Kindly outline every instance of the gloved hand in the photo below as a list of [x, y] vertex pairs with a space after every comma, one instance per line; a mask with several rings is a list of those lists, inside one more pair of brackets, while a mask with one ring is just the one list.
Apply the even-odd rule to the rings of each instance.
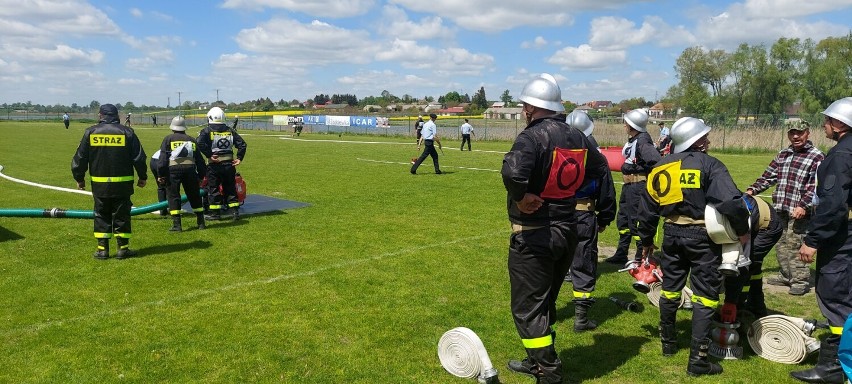
[[724, 303], [721, 309], [720, 313], [722, 322], [727, 323], [734, 323], [736, 320], [737, 309], [735, 303]]

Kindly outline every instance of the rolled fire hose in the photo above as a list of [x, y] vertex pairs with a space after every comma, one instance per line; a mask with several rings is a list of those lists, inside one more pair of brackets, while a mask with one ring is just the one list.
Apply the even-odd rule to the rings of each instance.
[[[659, 301], [661, 294], [662, 284], [659, 282], [653, 282], [650, 286], [650, 291], [646, 295], [653, 306], [659, 307]], [[689, 287], [685, 287], [682, 291], [679, 308], [690, 309], [692, 306], [691, 297], [693, 293]]]
[[805, 360], [807, 356], [820, 348], [820, 341], [810, 336], [817, 326], [813, 323], [800, 318], [778, 315], [770, 315], [754, 321], [748, 330], [747, 337], [752, 350], [759, 356], [768, 360], [785, 364], [798, 364]]
[[[94, 212], [90, 210], [67, 210], [59, 208], [37, 209], [23, 208], [25, 209], [0, 209], [0, 217], [50, 218], [77, 218], [92, 219], [94, 216]], [[65, 192], [84, 194], [91, 196], [91, 192], [83, 190], [65, 188], [36, 183], [11, 177], [3, 173], [4, 166], [0, 164], [0, 176], [10, 181], [31, 186]], [[168, 202], [164, 201], [140, 207], [134, 207], [130, 210], [132, 216], [151, 212], [168, 208]], [[186, 195], [181, 195], [181, 204], [185, 203], [188, 199]], [[206, 195], [206, 190], [202, 188], [200, 191], [202, 196]]]
[[481, 383], [499, 383], [497, 370], [493, 367], [486, 350], [480, 338], [470, 329], [463, 327], [456, 327], [444, 333], [438, 343], [438, 357], [444, 369], [454, 376], [465, 378], [476, 378]]
[[729, 276], [735, 276], [739, 274], [738, 268], [748, 266], [750, 262], [736, 233], [731, 226], [729, 220], [723, 215], [718, 212], [714, 207], [707, 205], [705, 208], [705, 226], [711, 241], [722, 246], [722, 260], [719, 269], [722, 274]]

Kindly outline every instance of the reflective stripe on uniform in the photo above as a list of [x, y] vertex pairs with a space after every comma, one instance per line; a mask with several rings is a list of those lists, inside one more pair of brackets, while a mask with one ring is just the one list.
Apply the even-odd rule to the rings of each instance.
[[221, 209], [222, 207], [222, 205], [212, 204], [208, 207], [213, 210]]
[[176, 216], [174, 215], [180, 215], [181, 211], [181, 210], [177, 209], [179, 210], [171, 210], [169, 211], [170, 215]]
[[669, 291], [661, 290], [660, 295], [665, 298], [671, 300], [679, 300], [681, 297], [682, 293], [681, 291], [673, 292]]
[[715, 309], [719, 306], [719, 301], [717, 300], [711, 300], [711, 299], [696, 295], [693, 295], [692, 298], [693, 303], [698, 302], [707, 307]]
[[742, 293], [746, 293], [750, 292], [750, 285], [744, 285], [741, 291]]
[[132, 176], [114, 176], [106, 177], [92, 176], [91, 179], [92, 182], [119, 182], [134, 181], [134, 177]]
[[829, 328], [832, 334], [839, 335], [841, 335], [843, 332], [843, 328], [842, 326], [838, 327], [833, 326], [829, 326]]
[[625, 235], [630, 233], [629, 227], [625, 229], [620, 230], [617, 232], [621, 235]]
[[576, 299], [586, 299], [591, 297], [591, 292], [583, 292], [573, 291], [573, 297]]
[[551, 335], [550, 335], [540, 337], [531, 339], [522, 339], [522, 342], [525, 348], [530, 349], [542, 348], [547, 347], [553, 344], [553, 339]]
[[639, 242], [637, 241], [641, 241], [641, 238], [638, 236], [632, 236], [632, 238], [633, 240]]
[[94, 237], [100, 239], [107, 239], [112, 237], [112, 233], [104, 233], [94, 232]]
[[200, 208], [193, 208], [193, 212], [197, 213], [205, 211], [203, 207], [198, 207]]
[[130, 233], [115, 233], [114, 237], [119, 238], [130, 239], [132, 236], [132, 234]]
[[762, 271], [760, 274], [752, 275], [750, 279], [751, 280], [755, 281], [760, 280], [762, 280], [763, 276], [763, 275]]
[[231, 208], [239, 207], [239, 202], [235, 202], [237, 203], [230, 203], [229, 202], [228, 207]]

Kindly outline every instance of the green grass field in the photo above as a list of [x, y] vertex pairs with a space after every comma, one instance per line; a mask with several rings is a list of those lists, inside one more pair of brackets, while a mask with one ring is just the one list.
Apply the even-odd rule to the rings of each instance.
[[[321, 135], [303, 135], [296, 140], [288, 135], [243, 131], [249, 150], [240, 169], [251, 193], [309, 203], [311, 207], [249, 216], [238, 222], [210, 222], [206, 231], [195, 230], [192, 219], [186, 219], [183, 233], [168, 233], [171, 221], [152, 214], [134, 216], [132, 246], [143, 258], [100, 261], [91, 258], [95, 245], [91, 220], [0, 217], [0, 282], [4, 306], [0, 307], [0, 382], [19, 383], [169, 382], [264, 383], [471, 383], [446, 373], [437, 359], [436, 345], [443, 332], [460, 325], [473, 329], [483, 341], [503, 383], [532, 383], [531, 379], [507, 371], [505, 361], [525, 354], [510, 315], [506, 265], [509, 230], [499, 169], [510, 142], [473, 142], [474, 152], [458, 152], [458, 141], [445, 142], [441, 165], [445, 175], [434, 175], [428, 158], [416, 176], [409, 175], [409, 159], [418, 155], [413, 138]], [[690, 312], [679, 312], [680, 352], [673, 358], [662, 358], [657, 331], [658, 311], [630, 287], [631, 277], [602, 262], [596, 295], [600, 299], [589, 316], [601, 324], [597, 331], [577, 335], [571, 331], [573, 311], [566, 285], [560, 303], [557, 346], [569, 378], [598, 383], [742, 383], [791, 382], [787, 373], [815, 363], [814, 355], [801, 367], [773, 363], [748, 353], [743, 361], [723, 361], [724, 375], [693, 380], [685, 374]], [[68, 131], [59, 123], [1, 123], [0, 130], [7, 139], [0, 160], [5, 175], [38, 183], [74, 189], [69, 165], [85, 126], [74, 123]], [[0, 179], [0, 208], [92, 209], [91, 197], [29, 186]], [[758, 155], [716, 155], [727, 164], [741, 189], [751, 183], [771, 160], [773, 153]], [[820, 318], [813, 292], [803, 297], [768, 293], [769, 309], [804, 318]], [[169, 131], [164, 128], [136, 127], [149, 156]], [[642, 313], [621, 312], [605, 298], [612, 294], [642, 302]], [[156, 186], [152, 183], [132, 196], [137, 206], [156, 202]], [[616, 230], [608, 228], [600, 245], [612, 248], [616, 242]], [[777, 271], [774, 252], [767, 257], [767, 274]]]

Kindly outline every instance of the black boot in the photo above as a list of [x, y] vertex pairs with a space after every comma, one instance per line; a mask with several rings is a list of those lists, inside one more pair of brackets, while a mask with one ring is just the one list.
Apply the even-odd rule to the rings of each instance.
[[593, 321], [587, 318], [587, 312], [594, 302], [593, 299], [575, 299], [573, 300], [575, 307], [574, 324], [573, 328], [575, 332], [581, 332], [589, 330], [593, 330], [597, 328], [597, 324]]
[[236, 221], [240, 220], [240, 218], [239, 207], [235, 207], [231, 208], [233, 211], [233, 220]]
[[173, 215], [172, 218], [173, 222], [173, 226], [168, 230], [170, 231], [177, 232], [181, 232], [182, 230], [181, 216], [179, 215]]
[[723, 372], [722, 366], [717, 363], [710, 361], [708, 357], [708, 353], [710, 342], [710, 338], [698, 339], [693, 338], [691, 344], [691, 348], [688, 363], [687, 374], [691, 376], [710, 375], [715, 375]]
[[766, 317], [768, 314], [764, 298], [764, 293], [762, 289], [762, 279], [755, 280], [751, 280], [748, 294], [748, 298], [746, 302], [746, 308], [755, 315], [756, 318]]
[[676, 354], [678, 350], [676, 328], [674, 323], [662, 323], [662, 321], [659, 325], [659, 330], [662, 346], [662, 352], [663, 356], [671, 356]]
[[109, 239], [105, 238], [100, 238], [96, 240], [98, 241], [97, 249], [93, 256], [95, 259], [104, 260], [109, 259]]
[[627, 233], [620, 231], [620, 235], [618, 244], [617, 249], [613, 256], [609, 257], [604, 260], [605, 262], [613, 264], [624, 265], [627, 261], [627, 254], [629, 250], [630, 242], [631, 238], [629, 230], [622, 230]]
[[203, 213], [199, 212], [200, 213], [196, 213], [196, 220], [199, 231], [200, 230], [206, 229], [206, 225], [204, 215]]
[[129, 249], [129, 239], [119, 237], [117, 240], [119, 250], [117, 251], [116, 258], [119, 259], [125, 259], [135, 257], [138, 255], [136, 251]]
[[841, 384], [846, 382], [846, 380], [842, 367], [839, 363], [837, 355], [840, 339], [840, 335], [831, 335], [821, 344], [818, 361], [816, 365], [811, 369], [800, 371], [796, 371], [789, 373], [792, 377], [798, 380], [810, 383], [834, 383]]
[[642, 244], [640, 240], [636, 240], [635, 242], [636, 248], [636, 253], [634, 257], [634, 260], [639, 261], [641, 261], [643, 257], [643, 249]]

